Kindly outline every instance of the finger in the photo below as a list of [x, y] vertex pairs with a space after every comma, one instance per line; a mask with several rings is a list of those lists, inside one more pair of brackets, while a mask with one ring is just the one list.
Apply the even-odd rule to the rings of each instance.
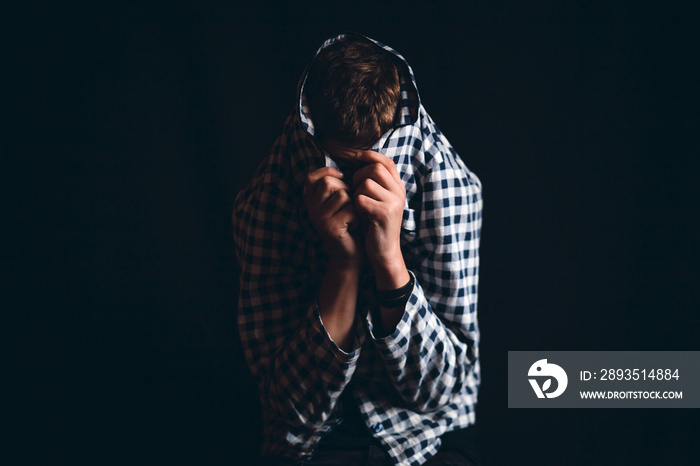
[[385, 189], [393, 192], [394, 191], [405, 190], [403, 183], [398, 183], [388, 171], [384, 165], [378, 163], [374, 163], [358, 170], [353, 177], [353, 185], [355, 189], [364, 182], [369, 179], [372, 180]]
[[317, 181], [326, 176], [333, 176], [340, 179], [344, 176], [342, 172], [332, 167], [322, 167], [324, 168], [317, 169], [311, 172], [307, 175], [306, 180], [308, 184], [313, 184]]
[[352, 230], [359, 225], [360, 220], [356, 210], [353, 204], [349, 203], [333, 215], [332, 219], [340, 223], [347, 225], [348, 232]]
[[313, 171], [307, 174], [303, 190], [303, 195], [306, 196], [314, 185], [322, 178], [328, 176], [335, 177], [339, 179], [343, 178], [344, 174], [340, 171], [334, 168], [330, 167], [324, 167]]
[[352, 199], [347, 191], [343, 190], [340, 190], [333, 193], [324, 203], [321, 207], [321, 209], [328, 217], [332, 217], [342, 210], [348, 206], [352, 206]]
[[367, 178], [360, 183], [354, 190], [353, 195], [356, 198], [361, 195], [366, 196], [374, 200], [381, 202], [390, 200], [392, 194], [384, 187], [371, 178]]
[[381, 210], [382, 205], [381, 201], [376, 200], [364, 194], [360, 194], [355, 197], [354, 205], [358, 213], [364, 217], [372, 218], [377, 213]]
[[324, 176], [315, 182], [310, 188], [306, 189], [305, 198], [307, 205], [317, 207], [323, 205], [335, 192], [342, 191], [349, 191], [350, 189], [348, 185], [336, 177], [330, 176]]
[[359, 151], [356, 156], [356, 158], [359, 162], [370, 163], [380, 163], [388, 170], [391, 175], [397, 182], [402, 183], [402, 181], [395, 164], [392, 159], [384, 155], [374, 151], [367, 150], [363, 151]]

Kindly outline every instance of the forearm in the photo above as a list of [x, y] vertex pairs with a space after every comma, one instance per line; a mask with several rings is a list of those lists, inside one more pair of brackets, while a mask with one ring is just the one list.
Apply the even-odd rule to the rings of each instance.
[[476, 389], [472, 371], [477, 358], [478, 336], [475, 315], [470, 313], [467, 307], [448, 308], [436, 302], [438, 309], [432, 307], [417, 279], [412, 293], [395, 328], [383, 334], [377, 332], [374, 324], [371, 330], [371, 334], [388, 370], [387, 371], [396, 390], [408, 406], [419, 412], [434, 409], [447, 403], [466, 386]]
[[[267, 398], [268, 402], [282, 422], [296, 426], [310, 436], [323, 426], [333, 410], [338, 398], [353, 376], [359, 355], [359, 350], [345, 352], [339, 348], [331, 338], [320, 318], [319, 308], [313, 304], [309, 311], [309, 318], [299, 323], [300, 329], [273, 355], [269, 376], [264, 379], [261, 387]], [[351, 334], [356, 331], [353, 327]]]
[[[259, 275], [245, 274], [240, 294], [238, 323], [242, 342], [248, 364], [258, 380], [268, 424], [275, 424], [280, 429], [292, 427], [302, 442], [309, 442], [325, 428], [340, 395], [353, 376], [360, 351], [342, 351], [333, 340], [322, 322], [318, 302], [318, 291], [305, 292], [299, 284], [304, 283], [308, 285], [310, 277], [301, 269], [297, 274], [271, 275]], [[356, 318], [354, 328], [350, 330], [350, 335], [358, 334], [361, 343], [363, 335], [357, 332], [362, 329], [362, 323]]]
[[330, 261], [319, 292], [318, 304], [322, 322], [330, 337], [337, 346], [345, 352], [352, 350], [353, 336], [353, 330], [355, 321], [357, 298], [359, 288], [360, 268], [360, 263], [341, 265]]
[[[399, 251], [398, 257], [384, 263], [379, 263], [374, 266], [376, 289], [380, 291], [396, 290], [406, 285], [410, 280], [410, 276], [402, 256]], [[403, 316], [405, 309], [405, 301], [399, 305], [388, 307], [380, 305], [378, 314], [374, 320], [374, 324], [376, 329], [375, 335], [382, 337], [392, 333]]]
[[[413, 216], [417, 221], [414, 230], [402, 238], [405, 260], [415, 275], [416, 281], [412, 294], [392, 332], [381, 334], [372, 331], [372, 337], [382, 356], [397, 391], [408, 405], [419, 411], [433, 409], [442, 406], [459, 393], [475, 394], [478, 387], [478, 354], [479, 332], [476, 313], [477, 309], [479, 246], [481, 219], [481, 195], [478, 180], [472, 180], [454, 161], [450, 166], [446, 164], [427, 174], [420, 184], [423, 188], [421, 201]], [[382, 309], [377, 312], [382, 317]]]

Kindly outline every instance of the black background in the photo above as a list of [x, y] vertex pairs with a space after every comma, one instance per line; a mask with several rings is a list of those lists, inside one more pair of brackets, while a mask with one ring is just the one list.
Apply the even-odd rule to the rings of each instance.
[[4, 419], [14, 433], [5, 440], [16, 459], [80, 463], [118, 461], [246, 464], [259, 443], [259, 406], [236, 339], [236, 267], [230, 232], [232, 199], [269, 149], [295, 103], [296, 80], [323, 39], [346, 29], [362, 32], [398, 49], [413, 67], [425, 107], [484, 186], [480, 300], [482, 386], [477, 414], [481, 452], [487, 464], [690, 464], [700, 421], [695, 410], [507, 410], [507, 350], [699, 350], [697, 135], [697, 17], [677, 6], [619, 2], [580, 2], [500, 2], [483, 5], [367, 2], [238, 5], [179, 3], [90, 7], [31, 5], [3, 14], [3, 193], [7, 235], [3, 247], [7, 371]]

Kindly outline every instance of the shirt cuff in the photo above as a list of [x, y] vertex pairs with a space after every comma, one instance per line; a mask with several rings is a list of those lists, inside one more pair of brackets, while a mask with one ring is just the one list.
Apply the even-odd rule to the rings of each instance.
[[351, 351], [347, 352], [340, 348], [333, 340], [325, 328], [321, 317], [319, 308], [317, 302], [310, 308], [310, 318], [312, 323], [312, 327], [318, 334], [322, 335], [326, 343], [327, 349], [330, 349], [336, 357], [347, 362], [357, 359], [359, 355], [360, 349], [365, 339], [365, 334], [363, 325], [361, 320], [356, 314], [354, 325], [352, 339]]
[[415, 315], [422, 307], [420, 303], [426, 300], [414, 274], [409, 269], [409, 272], [412, 276], [414, 284], [411, 294], [404, 307], [404, 312], [401, 318], [395, 327], [394, 331], [383, 337], [379, 337], [375, 335], [375, 327], [373, 323], [372, 313], [379, 313], [380, 310], [378, 305], [372, 307], [367, 315], [366, 322], [369, 335], [376, 342], [380, 342], [390, 347], [394, 342], [401, 341], [404, 337], [408, 338]]

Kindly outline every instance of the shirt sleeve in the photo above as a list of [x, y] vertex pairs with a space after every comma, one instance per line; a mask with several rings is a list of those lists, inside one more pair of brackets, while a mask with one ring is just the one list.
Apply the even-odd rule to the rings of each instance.
[[318, 258], [308, 256], [318, 249], [309, 244], [309, 233], [299, 219], [289, 193], [281, 193], [284, 185], [267, 183], [239, 194], [234, 207], [233, 226], [235, 247], [241, 269], [238, 320], [239, 333], [249, 368], [258, 382], [265, 419], [264, 450], [274, 453], [288, 451], [290, 446], [301, 454], [311, 451], [321, 436], [331, 428], [329, 421], [333, 416], [338, 399], [355, 371], [363, 335], [366, 331], [361, 320], [357, 318], [353, 348], [359, 348], [346, 353], [333, 342], [322, 323], [317, 305], [317, 287], [312, 278], [319, 274], [312, 268], [319, 264]]
[[378, 348], [394, 386], [407, 407], [418, 412], [430, 411], [445, 406], [455, 395], [465, 390], [475, 396], [478, 383], [478, 351], [477, 296], [482, 202], [480, 181], [470, 173], [459, 159], [445, 157], [426, 173], [422, 180], [422, 192], [415, 206], [409, 213], [415, 223], [415, 231], [402, 231], [402, 250], [406, 264], [416, 277], [414, 288], [401, 319], [393, 333], [383, 338], [374, 336], [371, 317], [367, 320], [371, 337]]

